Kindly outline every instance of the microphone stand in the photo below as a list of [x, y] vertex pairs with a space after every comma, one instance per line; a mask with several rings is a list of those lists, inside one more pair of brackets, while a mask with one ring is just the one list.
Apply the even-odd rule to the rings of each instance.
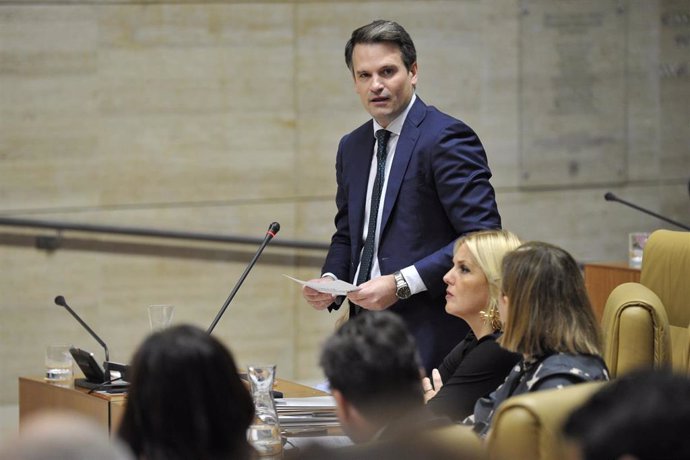
[[273, 222], [270, 226], [263, 241], [252, 259], [245, 269], [243, 273], [231, 292], [223, 305], [206, 332], [210, 335], [232, 300], [250, 271], [257, 261], [266, 246], [277, 233], [280, 229], [280, 224], [277, 222]]
[[611, 192], [607, 192], [604, 196], [606, 201], [614, 201], [619, 202], [625, 205], [644, 213], [652, 216], [656, 218], [674, 225], [683, 229], [690, 232], [690, 227], [688, 226], [656, 213], [619, 198]]
[[103, 347], [105, 356], [104, 369], [106, 378], [109, 379], [110, 378], [109, 367], [110, 362], [109, 357], [109, 351], [107, 345], [71, 308], [67, 303], [65, 299], [62, 295], [58, 295], [54, 300], [55, 304], [64, 308], [69, 312], [96, 341]]

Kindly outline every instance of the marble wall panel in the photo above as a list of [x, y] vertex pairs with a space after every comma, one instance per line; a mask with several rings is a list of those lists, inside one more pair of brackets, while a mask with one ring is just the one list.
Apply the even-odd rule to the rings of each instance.
[[93, 122], [96, 109], [97, 70], [97, 26], [93, 9], [88, 6], [59, 7], [53, 6], [40, 7], [5, 5], [0, 8], [0, 119], [0, 159], [3, 163], [3, 179], [0, 183], [0, 194], [4, 209], [24, 209], [38, 206], [47, 207], [68, 203], [93, 204], [98, 200], [92, 189], [89, 178], [97, 174], [98, 168], [92, 161], [92, 155], [98, 141], [97, 124]]
[[626, 12], [617, 1], [585, 1], [575, 4], [571, 2], [534, 0], [523, 2], [520, 45], [520, 101], [522, 185], [526, 187], [553, 186], [623, 182], [628, 178], [625, 166], [626, 116], [625, 34]]
[[495, 188], [516, 186], [519, 182], [519, 172], [514, 165], [519, 164], [518, 79], [518, 53], [516, 49], [518, 39], [519, 13], [518, 2], [506, 2], [505, 8], [500, 8], [494, 3], [482, 3], [483, 23], [481, 27], [482, 55], [475, 58], [482, 59], [480, 81], [482, 86], [480, 90], [481, 97], [478, 121], [467, 120], [479, 135], [484, 145], [493, 174], [492, 183]]
[[[559, 245], [570, 252], [578, 261], [627, 260], [627, 235], [631, 232], [650, 232], [659, 228], [678, 229], [666, 223], [616, 202], [605, 201], [603, 197], [607, 189], [583, 189], [579, 190], [560, 190], [533, 192], [502, 192], [497, 198], [502, 215], [504, 227], [516, 233], [524, 240], [540, 240]], [[657, 213], [665, 211], [669, 218], [688, 223], [687, 208], [687, 192], [682, 185], [674, 185], [649, 187], [644, 185], [608, 189], [621, 198]]]
[[628, 16], [627, 75], [629, 91], [627, 102], [628, 121], [627, 162], [628, 176], [631, 181], [646, 180], [658, 177], [660, 172], [659, 155], [661, 136], [660, 130], [659, 67], [659, 57], [660, 12], [658, 2], [637, 2], [634, 8], [630, 7], [626, 10]]
[[294, 120], [292, 114], [247, 112], [189, 117], [172, 114], [154, 117], [131, 116], [109, 119], [109, 129], [101, 138], [100, 153], [104, 176], [101, 184], [103, 204], [150, 202], [182, 202], [216, 200], [230, 200], [289, 196], [294, 193], [294, 145], [295, 139]]
[[687, 127], [690, 102], [690, 2], [681, 0], [662, 0], [660, 9], [659, 64], [660, 86], [659, 94], [660, 106], [661, 147], [660, 152], [660, 171], [666, 177], [687, 179], [690, 168], [690, 133]]

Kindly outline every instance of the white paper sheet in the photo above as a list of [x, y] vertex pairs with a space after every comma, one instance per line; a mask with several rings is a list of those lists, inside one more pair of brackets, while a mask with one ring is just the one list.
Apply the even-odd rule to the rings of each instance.
[[358, 291], [359, 287], [341, 280], [332, 280], [329, 278], [325, 278], [329, 281], [311, 282], [300, 280], [285, 274], [282, 275], [298, 283], [309, 287], [320, 292], [336, 295], [345, 295], [349, 292]]
[[336, 405], [335, 400], [333, 396], [316, 396], [314, 397], [288, 398], [276, 398], [275, 401], [278, 408], [280, 409], [284, 407], [295, 408], [306, 408], [304, 407], [313, 408], [326, 409], [330, 408], [335, 409]]

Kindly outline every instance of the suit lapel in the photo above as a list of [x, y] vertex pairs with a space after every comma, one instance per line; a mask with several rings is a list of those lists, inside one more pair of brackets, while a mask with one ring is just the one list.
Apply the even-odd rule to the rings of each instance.
[[404, 123], [396, 148], [395, 154], [389, 175], [382, 217], [380, 239], [385, 233], [385, 229], [388, 222], [399, 193], [408, 165], [421, 132], [419, 126], [423, 120], [426, 114], [426, 106], [418, 96], [417, 99], [410, 110]]

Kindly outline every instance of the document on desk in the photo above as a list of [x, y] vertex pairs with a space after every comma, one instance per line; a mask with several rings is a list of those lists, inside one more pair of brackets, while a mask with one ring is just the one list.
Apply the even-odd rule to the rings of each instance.
[[313, 397], [289, 398], [275, 398], [276, 408], [280, 411], [286, 411], [290, 410], [297, 411], [301, 410], [303, 411], [307, 410], [311, 411], [318, 410], [335, 410], [336, 406], [335, 400], [333, 396], [317, 396]]
[[347, 293], [359, 290], [359, 287], [341, 280], [332, 280], [329, 278], [325, 278], [329, 281], [317, 282], [311, 282], [300, 280], [285, 274], [282, 275], [287, 278], [302, 285], [304, 285], [320, 292], [336, 295], [347, 295]]
[[321, 396], [319, 397], [289, 398], [276, 398], [275, 402], [281, 426], [294, 428], [301, 427], [305, 429], [323, 429], [339, 425], [335, 410], [336, 406], [333, 396]]

